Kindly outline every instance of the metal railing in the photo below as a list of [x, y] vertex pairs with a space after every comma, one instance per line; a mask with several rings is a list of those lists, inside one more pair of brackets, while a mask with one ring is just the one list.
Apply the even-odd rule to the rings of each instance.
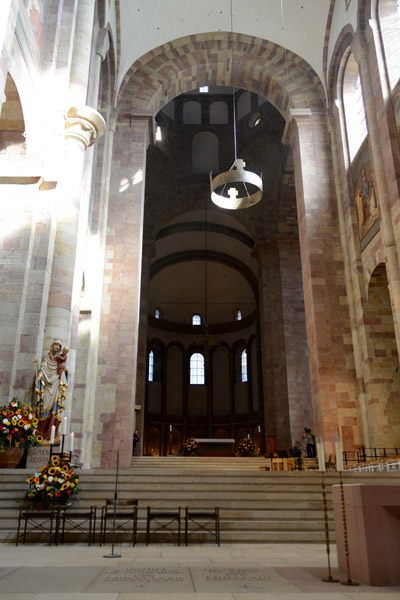
[[366, 448], [364, 447], [354, 451], [343, 451], [343, 457], [345, 465], [356, 463], [360, 464], [363, 463], [374, 460], [386, 459], [391, 457], [395, 457], [400, 454], [400, 448]]

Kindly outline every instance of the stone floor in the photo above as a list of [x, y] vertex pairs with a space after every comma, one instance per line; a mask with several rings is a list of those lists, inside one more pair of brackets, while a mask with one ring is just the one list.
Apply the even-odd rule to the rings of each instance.
[[[400, 586], [392, 587], [344, 586], [339, 583], [325, 583], [320, 580], [327, 575], [327, 557], [324, 544], [222, 544], [220, 548], [212, 545], [194, 545], [186, 547], [169, 545], [116, 546], [113, 552], [121, 557], [105, 558], [111, 551], [110, 547], [75, 545], [52, 547], [36, 544], [16, 547], [10, 544], [0, 544], [0, 599], [15, 600], [274, 600], [400, 600]], [[346, 574], [337, 572], [336, 550], [334, 545], [331, 549], [332, 574], [345, 581]]]

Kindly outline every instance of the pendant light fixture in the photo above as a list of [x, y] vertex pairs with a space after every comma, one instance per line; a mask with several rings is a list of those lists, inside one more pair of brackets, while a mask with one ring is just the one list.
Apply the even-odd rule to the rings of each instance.
[[236, 107], [235, 96], [234, 52], [233, 47], [233, 15], [232, 0], [230, 0], [231, 18], [231, 39], [232, 49], [231, 58], [232, 80], [233, 118], [234, 150], [234, 161], [229, 171], [219, 174], [213, 180], [211, 171], [210, 178], [211, 200], [218, 206], [225, 209], [234, 210], [250, 207], [258, 203], [262, 199], [263, 187], [261, 177], [254, 173], [245, 170], [246, 163], [241, 159], [237, 157]]

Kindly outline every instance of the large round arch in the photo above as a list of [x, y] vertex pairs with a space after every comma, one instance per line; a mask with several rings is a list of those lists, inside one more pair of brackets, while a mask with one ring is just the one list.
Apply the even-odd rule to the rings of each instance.
[[172, 99], [203, 84], [207, 80], [208, 85], [221, 86], [232, 86], [232, 61], [234, 66], [234, 83], [236, 87], [248, 90], [265, 97], [282, 115], [286, 119], [290, 108], [308, 108], [314, 110], [321, 110], [325, 104], [325, 94], [323, 86], [317, 74], [307, 62], [299, 56], [277, 44], [261, 39], [240, 34], [225, 32], [210, 32], [177, 39], [152, 50], [143, 56], [133, 64], [124, 77], [119, 93], [118, 108], [120, 115], [135, 112], [155, 114]]

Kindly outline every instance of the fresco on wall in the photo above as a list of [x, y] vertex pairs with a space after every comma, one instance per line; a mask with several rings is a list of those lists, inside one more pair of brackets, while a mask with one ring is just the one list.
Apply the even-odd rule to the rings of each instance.
[[396, 125], [397, 133], [399, 144], [400, 146], [400, 80], [399, 80], [392, 92], [392, 100], [394, 111]]
[[358, 228], [362, 251], [379, 230], [379, 217], [375, 186], [373, 173], [369, 155], [368, 140], [365, 140], [352, 164], [351, 168], [356, 209], [357, 210]]
[[44, 22], [47, 4], [47, 0], [23, 0], [20, 4], [20, 8], [16, 25], [16, 32], [28, 67], [33, 67], [38, 68], [40, 63], [40, 57], [43, 40]]

